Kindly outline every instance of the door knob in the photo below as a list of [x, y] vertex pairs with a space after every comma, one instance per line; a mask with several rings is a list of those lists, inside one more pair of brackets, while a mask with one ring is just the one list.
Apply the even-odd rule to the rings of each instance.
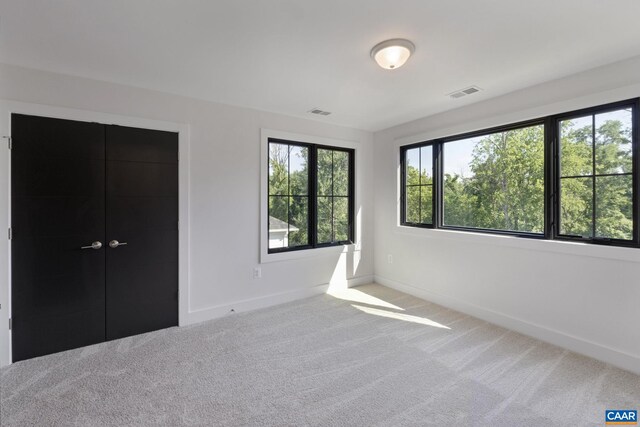
[[81, 249], [92, 249], [97, 250], [101, 248], [102, 247], [102, 243], [99, 241], [94, 241], [91, 245], [87, 246], [82, 246]]
[[109, 242], [109, 246], [112, 248], [117, 248], [118, 246], [127, 245], [127, 242], [120, 242], [117, 240], [112, 240]]

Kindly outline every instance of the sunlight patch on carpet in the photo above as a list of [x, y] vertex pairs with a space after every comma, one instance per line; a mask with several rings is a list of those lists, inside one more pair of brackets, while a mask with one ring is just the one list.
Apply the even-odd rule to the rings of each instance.
[[352, 304], [352, 308], [353, 307], [365, 313], [379, 316], [394, 319], [440, 328], [447, 329], [452, 329], [448, 327], [437, 322], [431, 320], [427, 318], [410, 315], [401, 313], [397, 313], [379, 309]]

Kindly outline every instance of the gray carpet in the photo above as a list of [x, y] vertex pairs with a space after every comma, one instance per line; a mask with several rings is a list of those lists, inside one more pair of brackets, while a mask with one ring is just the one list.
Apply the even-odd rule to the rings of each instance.
[[462, 425], [495, 426], [604, 426], [604, 409], [637, 409], [640, 405], [640, 377], [633, 374], [378, 285], [370, 285], [346, 291], [338, 297], [326, 295], [182, 328], [173, 328], [17, 363], [2, 370], [1, 420], [3, 426], [143, 426], [147, 425], [312, 426], [443, 426]]

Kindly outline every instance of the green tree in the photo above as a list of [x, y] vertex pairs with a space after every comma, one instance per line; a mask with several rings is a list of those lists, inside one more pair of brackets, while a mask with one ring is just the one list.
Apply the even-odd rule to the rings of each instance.
[[[617, 116], [597, 115], [560, 122], [560, 214], [561, 234], [622, 239], [631, 239], [633, 226], [632, 211], [632, 182], [631, 115], [624, 119], [624, 110], [620, 110]], [[444, 221], [446, 225], [530, 232], [542, 232], [544, 228], [544, 130], [542, 126], [532, 126], [485, 136], [474, 142], [469, 165], [470, 174], [448, 173], [444, 175]], [[408, 187], [420, 181], [417, 169], [409, 167], [407, 173], [407, 219], [417, 216], [417, 187]]]
[[[560, 163], [561, 169], [560, 215], [561, 233], [589, 237], [601, 237], [631, 240], [633, 227], [632, 212], [632, 195], [633, 189], [631, 173], [632, 167], [630, 112], [629, 120], [621, 119], [599, 120], [600, 116], [569, 120], [561, 121], [561, 158]], [[596, 128], [592, 127], [595, 121]]]
[[308, 245], [308, 220], [309, 216], [308, 209], [308, 148], [285, 144], [269, 143], [269, 215], [294, 227], [288, 234], [288, 246]]
[[481, 228], [533, 232], [542, 232], [544, 225], [544, 147], [542, 126], [533, 126], [485, 136], [475, 143], [470, 164], [471, 176], [465, 177], [458, 174], [446, 174], [444, 186], [444, 218], [446, 224]]

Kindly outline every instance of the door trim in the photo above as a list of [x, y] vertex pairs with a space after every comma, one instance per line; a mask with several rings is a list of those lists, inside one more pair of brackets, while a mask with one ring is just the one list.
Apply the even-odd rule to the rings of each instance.
[[[189, 196], [190, 192], [189, 169], [190, 129], [188, 124], [156, 120], [98, 112], [7, 100], [0, 99], [0, 135], [11, 137], [11, 115], [15, 113], [63, 119], [133, 127], [173, 132], [178, 133], [179, 158], [178, 162], [179, 196], [179, 253], [178, 302], [178, 326], [188, 325], [189, 303]], [[5, 271], [6, 275], [0, 275], [0, 366], [10, 365], [12, 359], [11, 336], [9, 321], [11, 310], [11, 243], [7, 238], [7, 244], [0, 244], [0, 272]], [[4, 225], [7, 231], [11, 223], [11, 158], [6, 139], [1, 139], [0, 144], [0, 226]], [[0, 227], [0, 236], [4, 233]]]

